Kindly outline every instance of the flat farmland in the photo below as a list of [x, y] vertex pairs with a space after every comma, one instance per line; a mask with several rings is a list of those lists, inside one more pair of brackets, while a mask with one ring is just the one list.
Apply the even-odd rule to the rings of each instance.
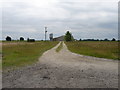
[[38, 61], [38, 58], [46, 51], [50, 49], [55, 46], [58, 42], [53, 42], [45, 41], [47, 42], [41, 41], [39, 42], [3, 42], [2, 45], [2, 63], [3, 69], [7, 68], [11, 68], [12, 66], [12, 68], [16, 67], [23, 66], [27, 65], [32, 64]]
[[[18, 69], [7, 71], [3, 70], [2, 78], [3, 82], [3, 88], [118, 88], [118, 60], [114, 60], [99, 58], [90, 57], [86, 56], [85, 57], [81, 55], [70, 52], [64, 42], [59, 42], [55, 47], [51, 49], [46, 51], [39, 59], [39, 61], [35, 64], [31, 65], [27, 67], [23, 67]], [[58, 52], [55, 50], [58, 49]]]
[[120, 59], [118, 56], [118, 55], [120, 52], [118, 48], [118, 43], [120, 42], [114, 41], [76, 41], [72, 42], [65, 42], [67, 46], [70, 51], [78, 54], [91, 56], [103, 58], [112, 59]]

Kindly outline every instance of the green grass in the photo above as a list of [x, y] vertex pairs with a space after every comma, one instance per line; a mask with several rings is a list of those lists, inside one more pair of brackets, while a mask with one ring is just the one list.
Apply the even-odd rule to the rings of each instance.
[[0, 71], [2, 68], [2, 41], [0, 41]]
[[104, 58], [113, 59], [120, 59], [120, 58], [118, 58], [118, 55], [120, 52], [118, 49], [118, 42], [110, 41], [79, 41], [81, 42], [76, 41], [74, 42], [65, 42], [69, 50], [72, 52], [84, 55], [92, 56], [97, 57]]
[[11, 42], [6, 43], [6, 42], [4, 43], [3, 41], [2, 49], [3, 59], [2, 63], [3, 69], [10, 68], [23, 66], [27, 65], [32, 64], [38, 61], [38, 59], [46, 50], [50, 49], [55, 46], [58, 42], [51, 42], [45, 41], [47, 42], [42, 41], [40, 42], [31, 42], [33, 43], [27, 42], [23, 42], [19, 43], [21, 42], [17, 43], [16, 41], [16, 44], [12, 43], [14, 44], [10, 44], [13, 42], [9, 43]]
[[61, 50], [63, 46], [63, 42], [61, 42], [59, 46], [56, 48], [56, 52], [59, 52]]

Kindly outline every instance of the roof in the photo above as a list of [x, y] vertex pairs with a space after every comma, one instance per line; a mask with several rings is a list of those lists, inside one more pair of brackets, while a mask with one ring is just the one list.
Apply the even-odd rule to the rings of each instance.
[[61, 35], [63, 36], [56, 37], [53, 39], [64, 37], [66, 35]]

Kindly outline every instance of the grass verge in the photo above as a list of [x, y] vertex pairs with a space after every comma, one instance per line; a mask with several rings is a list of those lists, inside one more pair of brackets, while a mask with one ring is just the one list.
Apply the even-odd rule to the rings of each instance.
[[63, 46], [63, 42], [61, 42], [59, 46], [56, 48], [56, 52], [59, 52], [61, 50]]
[[118, 55], [120, 52], [118, 49], [118, 42], [114, 41], [77, 41], [73, 42], [65, 42], [69, 50], [72, 52], [84, 55], [92, 56], [97, 57], [104, 58], [113, 59], [117, 59], [118, 60], [119, 58], [120, 61], [120, 58], [118, 56]]
[[3, 69], [16, 67], [23, 66], [27, 65], [32, 64], [38, 61], [38, 59], [46, 50], [50, 49], [56, 45], [57, 44], [59, 43], [57, 42], [51, 42], [45, 41], [47, 42], [42, 41], [40, 42], [35, 42], [31, 43], [29, 42], [25, 42], [19, 43], [21, 42], [17, 43], [17, 42], [13, 44], [9, 43], [11, 42], [7, 43], [3, 44], [5, 43], [3, 41], [2, 48], [3, 59], [2, 63]]

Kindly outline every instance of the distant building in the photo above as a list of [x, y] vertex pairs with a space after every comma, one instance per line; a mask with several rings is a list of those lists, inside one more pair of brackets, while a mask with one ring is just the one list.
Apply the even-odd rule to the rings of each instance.
[[64, 40], [64, 35], [59, 37], [53, 38], [53, 41], [64, 41], [65, 39]]
[[52, 33], [50, 34], [49, 35], [50, 41], [53, 41], [53, 33]]

